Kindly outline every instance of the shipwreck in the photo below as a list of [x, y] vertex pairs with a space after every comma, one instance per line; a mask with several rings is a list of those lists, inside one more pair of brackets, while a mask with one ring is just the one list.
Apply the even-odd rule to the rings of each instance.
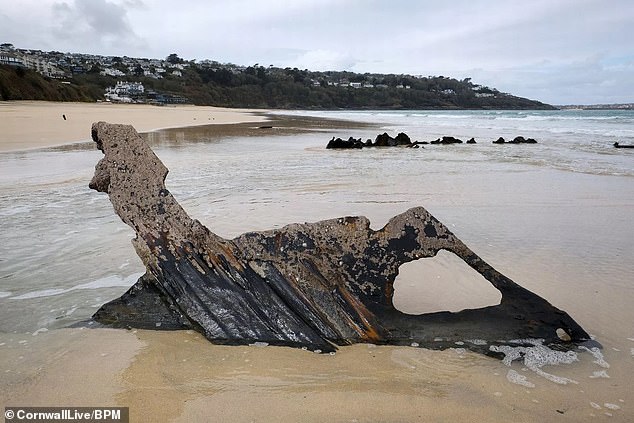
[[[223, 239], [188, 215], [164, 185], [168, 170], [132, 126], [98, 122], [92, 126], [92, 138], [104, 155], [97, 165], [89, 188], [107, 193], [117, 215], [137, 233], [132, 242], [147, 271], [124, 295], [102, 306], [93, 317], [97, 322], [114, 327], [156, 329], [195, 329], [215, 344], [249, 344], [257, 342], [331, 352], [344, 345], [359, 343], [424, 346], [431, 348], [447, 348], [470, 338], [484, 341], [464, 344], [466, 348], [492, 355], [486, 342], [523, 339], [543, 339], [546, 344], [572, 347], [590, 338], [587, 332], [565, 312], [501, 274], [474, 253], [445, 226], [422, 207], [413, 208], [394, 217], [380, 230], [372, 230], [366, 217], [342, 217], [314, 223], [292, 224], [276, 230], [246, 233], [234, 239]], [[501, 293], [501, 304], [483, 308], [415, 315], [404, 314], [393, 306], [393, 285], [401, 264], [435, 255], [441, 250], [452, 252], [479, 273]]]

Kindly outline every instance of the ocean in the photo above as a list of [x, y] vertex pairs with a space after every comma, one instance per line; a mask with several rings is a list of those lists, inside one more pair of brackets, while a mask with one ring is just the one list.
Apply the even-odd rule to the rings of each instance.
[[[322, 117], [343, 118], [367, 122], [382, 122], [386, 131], [405, 131], [413, 140], [430, 141], [443, 136], [454, 136], [465, 141], [473, 137], [479, 143], [493, 148], [471, 151], [468, 160], [486, 159], [501, 162], [521, 163], [589, 174], [633, 176], [634, 172], [630, 156], [612, 148], [614, 143], [634, 145], [634, 110], [561, 110], [557, 111], [392, 111], [312, 112], [299, 112]], [[528, 150], [510, 151], [490, 145], [493, 140], [503, 136], [508, 142], [517, 136], [532, 137], [541, 141], [538, 148]]]
[[[233, 237], [247, 231], [275, 228], [294, 222], [308, 222], [349, 215], [366, 215], [377, 230], [391, 217], [413, 206], [423, 206], [445, 224], [475, 252], [507, 276], [566, 311], [604, 346], [600, 356], [610, 367], [599, 365], [597, 357], [579, 350], [579, 362], [550, 369], [576, 381], [575, 387], [562, 387], [520, 366], [514, 367], [524, 379], [513, 376], [502, 363], [459, 350], [445, 353], [472, 357], [451, 364], [455, 384], [474, 361], [484, 365], [496, 389], [490, 401], [498, 401], [506, 389], [523, 395], [528, 383], [537, 386], [523, 404], [529, 414], [544, 412], [537, 403], [573, 395], [577, 418], [609, 414], [624, 421], [634, 416], [634, 398], [631, 383], [634, 372], [634, 149], [615, 149], [613, 143], [634, 144], [634, 111], [292, 111], [274, 114], [338, 119], [369, 123], [376, 127], [330, 129], [277, 137], [274, 131], [258, 136], [213, 136], [213, 127], [196, 128], [196, 142], [187, 138], [194, 132], [176, 129], [146, 134], [157, 155], [170, 170], [166, 185], [189, 213], [222, 237]], [[90, 142], [63, 147], [0, 154], [0, 357], [5, 356], [8, 373], [21, 369], [28, 374], [30, 363], [15, 358], [31, 347], [30, 354], [46, 354], [46, 342], [31, 346], [37, 338], [66, 334], [70, 327], [86, 321], [100, 305], [123, 294], [145, 270], [129, 242], [135, 234], [117, 218], [106, 196], [87, 188], [100, 154]], [[438, 310], [478, 307], [499, 301], [496, 293], [448, 256], [440, 257], [404, 270], [397, 281], [395, 303], [400, 310], [414, 314]], [[418, 149], [399, 148], [334, 151], [324, 149], [331, 137], [372, 139], [381, 132], [408, 134], [412, 140], [431, 141], [440, 137], [475, 138], [477, 144], [427, 145]], [[381, 347], [400, 366], [422, 360], [406, 348]], [[520, 135], [537, 139], [538, 144], [498, 145], [491, 143], [501, 136], [508, 140]], [[428, 352], [423, 361], [427, 372], [437, 371], [433, 357], [446, 364], [449, 357]], [[303, 373], [299, 365], [293, 380], [312, 381], [314, 362]], [[367, 355], [365, 347], [345, 347], [348, 356]], [[203, 339], [198, 348], [221, 348], [224, 353], [243, 349], [208, 346]], [[328, 380], [319, 380], [311, 389], [328, 386]], [[267, 347], [267, 355], [285, 350], [281, 348]], [[533, 400], [539, 388], [544, 393], [536, 404]], [[152, 345], [152, 335], [144, 334], [144, 343]], [[419, 383], [410, 373], [407, 383]], [[194, 377], [194, 369], [180, 370]], [[4, 384], [10, 392], [16, 385]], [[510, 403], [499, 405], [507, 411]]]

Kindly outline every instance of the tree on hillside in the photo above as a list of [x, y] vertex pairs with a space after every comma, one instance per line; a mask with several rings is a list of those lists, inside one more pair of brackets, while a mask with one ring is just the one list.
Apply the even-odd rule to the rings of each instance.
[[166, 57], [166, 61], [172, 64], [176, 64], [183, 63], [183, 59], [180, 58], [176, 53], [172, 53]]

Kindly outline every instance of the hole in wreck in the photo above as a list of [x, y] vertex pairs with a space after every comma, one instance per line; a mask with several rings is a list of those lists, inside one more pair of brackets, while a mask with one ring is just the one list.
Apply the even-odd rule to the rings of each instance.
[[401, 265], [394, 284], [393, 304], [396, 309], [407, 314], [417, 315], [443, 311], [456, 312], [466, 309], [475, 309], [490, 306], [500, 305], [502, 295], [493, 285], [456, 255], [446, 250], [440, 250], [434, 258], [423, 258]]

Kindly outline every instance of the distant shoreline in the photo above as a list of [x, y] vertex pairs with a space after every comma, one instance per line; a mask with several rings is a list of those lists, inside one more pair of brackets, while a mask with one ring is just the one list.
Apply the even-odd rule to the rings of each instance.
[[144, 104], [134, 104], [130, 105], [103, 103], [90, 103], [35, 101], [1, 101], [0, 106], [0, 152], [21, 151], [70, 144], [90, 140], [90, 129], [93, 122], [102, 121], [133, 125], [138, 132], [146, 132], [164, 129], [216, 124], [237, 124], [250, 122], [257, 123], [269, 121], [262, 113], [266, 110], [234, 109], [206, 106], [181, 105], [175, 106], [155, 106]]
[[599, 104], [577, 105], [556, 105], [556, 107], [561, 110], [634, 110], [634, 103], [616, 103], [612, 104]]

